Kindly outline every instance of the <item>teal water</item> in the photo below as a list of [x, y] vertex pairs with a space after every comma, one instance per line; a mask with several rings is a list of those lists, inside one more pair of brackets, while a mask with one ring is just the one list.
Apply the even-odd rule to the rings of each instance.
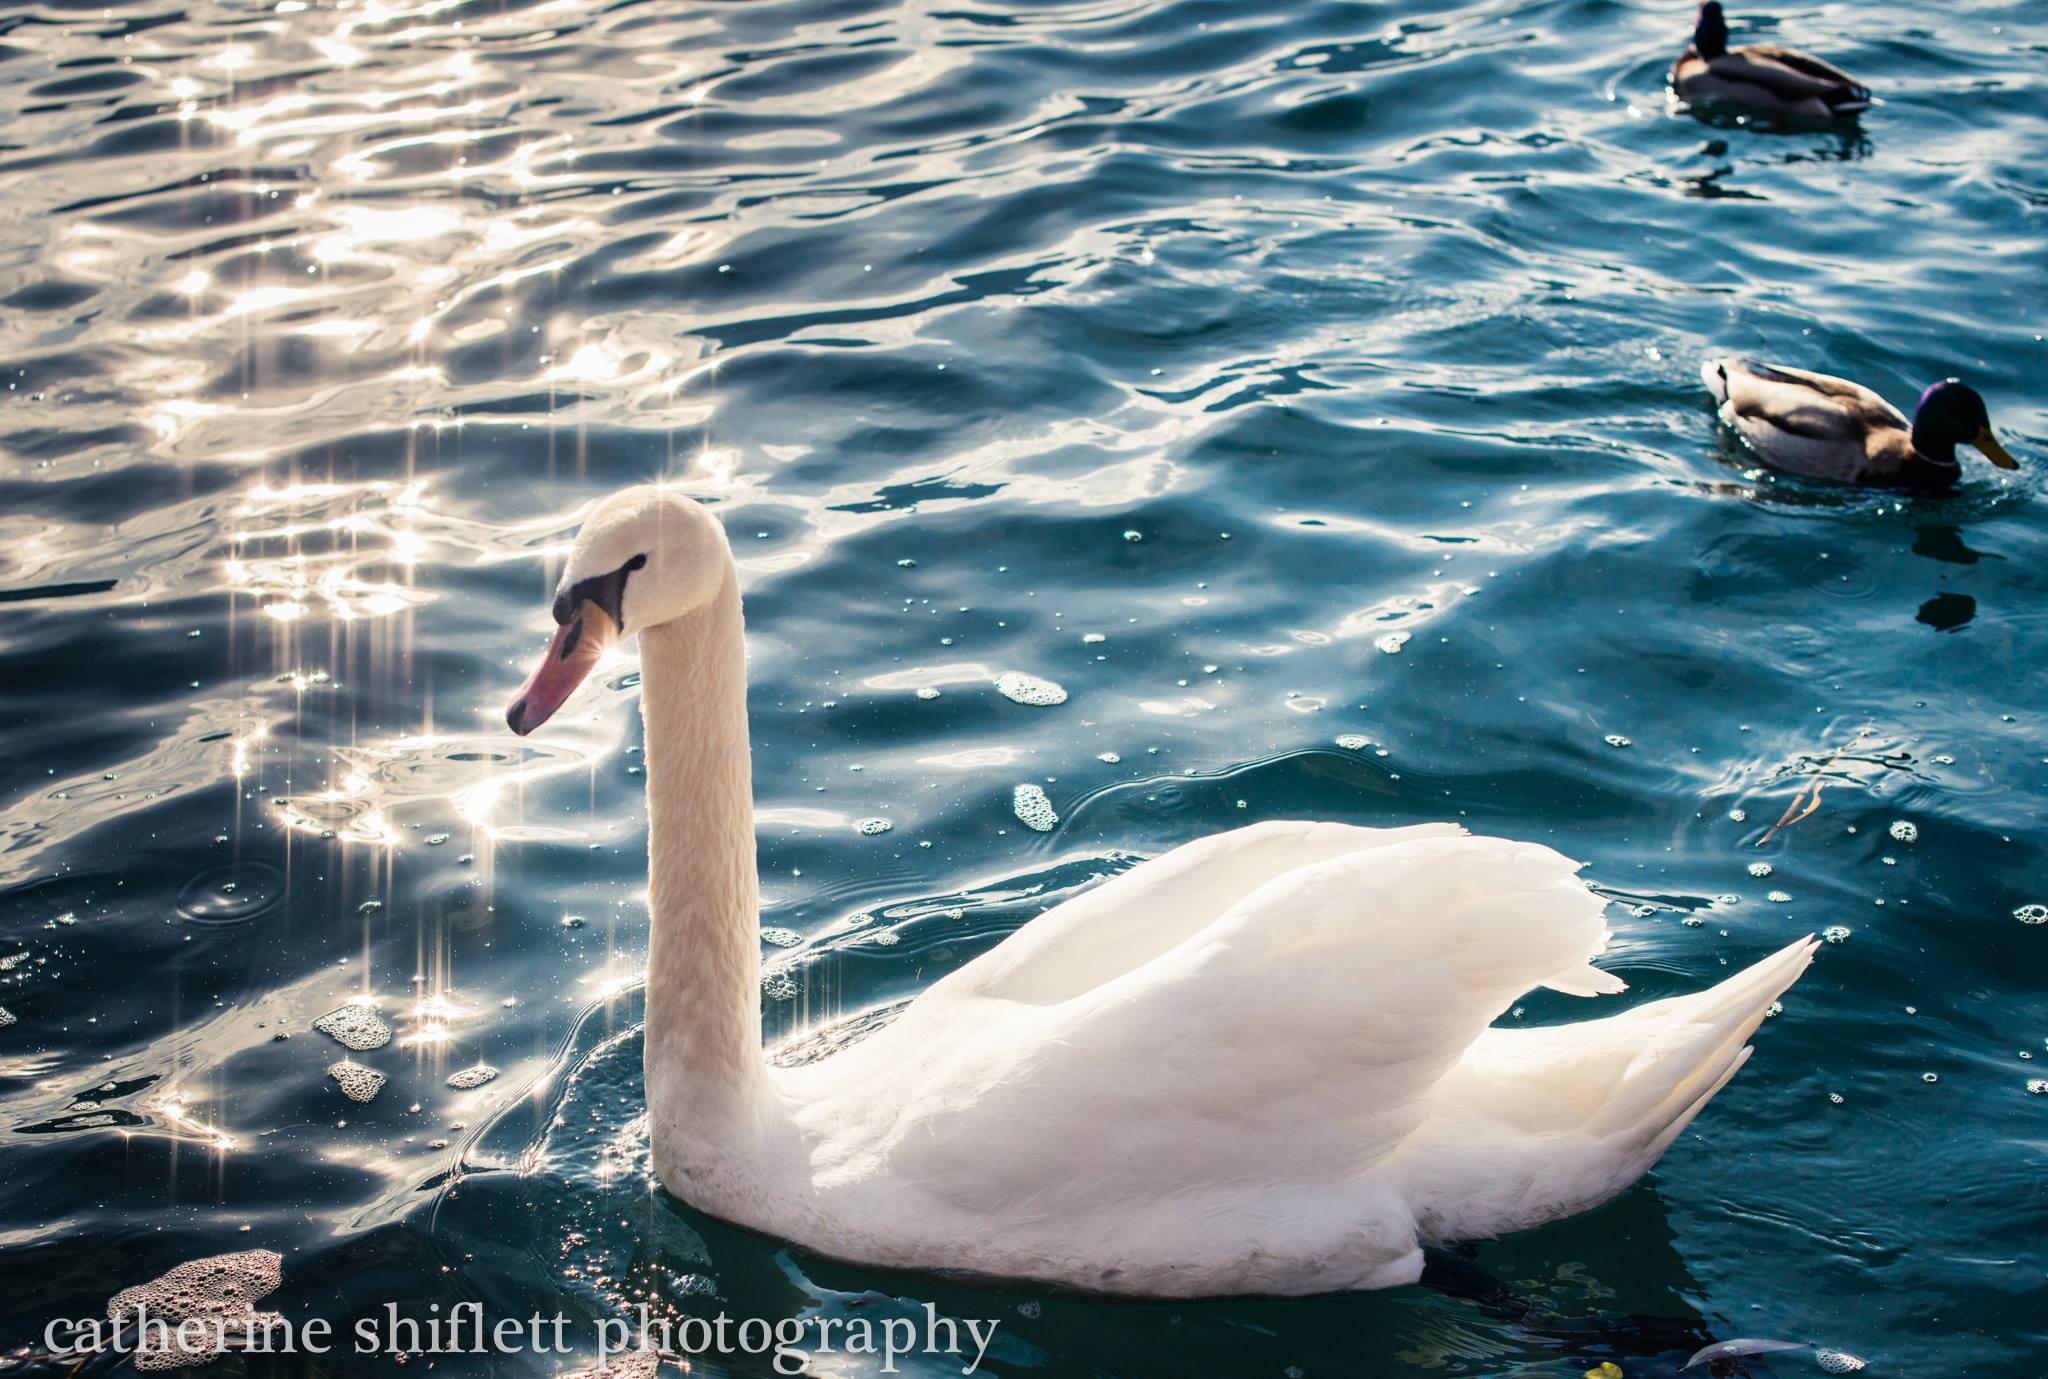
[[[394, 1299], [598, 1319], [646, 1299], [667, 1315], [999, 1317], [987, 1371], [1003, 1375], [1561, 1375], [1666, 1375], [1709, 1340], [1786, 1336], [1854, 1351], [1875, 1374], [2018, 1375], [2048, 1367], [2048, 1095], [2048, 932], [2014, 916], [2048, 897], [2041, 842], [2044, 378], [2048, 11], [2031, 4], [1800, 6], [1735, 25], [1826, 53], [1869, 80], [1886, 104], [1839, 132], [1714, 127], [1667, 109], [1661, 85], [1690, 6], [1610, 3], [965, 3], [136, 3], [15, 5], [0, 14], [0, 656], [0, 1007], [0, 1273], [6, 1346], [189, 1258], [250, 1247], [284, 1253], [283, 1311], [348, 1323]], [[877, 1272], [791, 1252], [648, 1192], [635, 1029], [644, 855], [633, 665], [612, 666], [586, 708], [520, 742], [499, 717], [547, 629], [546, 593], [583, 505], [617, 485], [682, 474], [726, 519], [746, 578], [763, 869], [771, 1036], [838, 1038], [1092, 880], [1188, 838], [1262, 818], [1461, 822], [1560, 847], [1609, 895], [1626, 1001], [1697, 989], [1809, 930], [1846, 929], [1759, 1035], [1753, 1060], [1644, 1182], [1598, 1213], [1447, 1261], [1428, 1287], [1311, 1301], [1136, 1304]], [[1695, 367], [1710, 349], [1855, 375], [1903, 404], [1948, 373], [1978, 386], [2022, 471], [1972, 464], [1955, 495], [1915, 501], [1771, 479], [1717, 434]], [[316, 1016], [373, 995], [399, 1037], [354, 1058], [389, 1079], [367, 1106], [340, 1095]], [[437, 1357], [435, 1373], [555, 1374], [558, 1359]], [[1058, 680], [1064, 705], [1012, 704], [990, 682], [1007, 670]], [[1034, 833], [1010, 809], [1016, 785], [1039, 783], [1061, 822]], [[1584, 1004], [1531, 997], [1519, 1019], [1583, 1018]], [[502, 1075], [470, 1092], [444, 1079], [480, 1059]], [[356, 1359], [254, 1372], [397, 1372]], [[1811, 1373], [1810, 1359], [1767, 1356], [1750, 1373]]]

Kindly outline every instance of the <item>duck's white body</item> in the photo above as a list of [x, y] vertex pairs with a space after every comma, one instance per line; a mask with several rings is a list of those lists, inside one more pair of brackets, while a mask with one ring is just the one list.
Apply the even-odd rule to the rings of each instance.
[[[1331, 823], [1271, 822], [1189, 843], [1050, 911], [932, 986], [866, 1041], [805, 1067], [769, 1068], [760, 1048], [758, 927], [740, 601], [721, 535], [717, 586], [684, 612], [653, 624], [637, 613], [628, 581], [623, 624], [640, 629], [649, 792], [652, 929], [644, 1052], [655, 1171], [666, 1188], [706, 1211], [834, 1256], [892, 1267], [960, 1270], [1133, 1295], [1304, 1294], [1410, 1283], [1421, 1274], [1420, 1241], [1485, 1237], [1558, 1219], [1600, 1204], [1642, 1174], [1747, 1057], [1746, 1039], [1811, 958], [1804, 940], [1710, 990], [1582, 1024], [1530, 1030], [1490, 1027], [1520, 994], [1541, 985], [1585, 996], [1624, 988], [1589, 963], [1606, 945], [1603, 906], [1558, 853], [1437, 824], [1380, 830]], [[632, 553], [587, 528], [570, 576], [607, 572]], [[683, 501], [649, 489], [611, 506]]]

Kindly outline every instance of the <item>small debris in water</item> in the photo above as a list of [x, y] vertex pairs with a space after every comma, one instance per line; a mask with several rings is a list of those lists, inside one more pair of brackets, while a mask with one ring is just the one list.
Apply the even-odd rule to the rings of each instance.
[[763, 942], [779, 948], [792, 948], [800, 945], [803, 939], [798, 932], [789, 928], [772, 926], [763, 928], [760, 932], [760, 937]]
[[391, 1041], [392, 1029], [372, 1005], [360, 1002], [353, 1002], [315, 1019], [312, 1028], [326, 1034], [350, 1050], [365, 1051], [381, 1048]]
[[0, 1028], [5, 1028], [18, 1022], [16, 1017], [4, 1007], [0, 1007]]
[[1398, 654], [1410, 639], [1411, 634], [1406, 632], [1389, 632], [1375, 639], [1374, 646], [1384, 654]]
[[1342, 734], [1335, 739], [1336, 745], [1347, 750], [1361, 750], [1370, 745], [1370, 739], [1360, 734]]
[[1705, 1363], [1748, 1356], [1805, 1349], [1805, 1345], [1795, 1342], [1750, 1338], [1740, 1338], [1710, 1345], [1694, 1353], [1680, 1369], [1688, 1370]]
[[377, 900], [369, 900], [360, 904], [357, 908], [358, 914], [367, 915], [381, 911], [384, 907], [382, 902]]
[[856, 825], [858, 832], [864, 835], [874, 836], [886, 833], [894, 826], [887, 818], [875, 817], [861, 819]]
[[450, 839], [451, 835], [447, 833], [438, 833], [428, 837], [425, 841], [428, 846], [438, 846], [446, 844]]
[[1916, 841], [1918, 837], [1918, 829], [1916, 824], [1905, 820], [1893, 821], [1889, 828], [1889, 833], [1892, 838], [1899, 841], [1910, 843]]
[[446, 1080], [446, 1085], [457, 1090], [471, 1090], [485, 1085], [494, 1080], [500, 1075], [498, 1069], [491, 1065], [483, 1063], [479, 1063], [451, 1074]]
[[1013, 790], [1013, 809], [1016, 817], [1028, 827], [1039, 832], [1051, 831], [1059, 820], [1043, 789], [1034, 784], [1020, 784]]
[[327, 1074], [334, 1079], [345, 1096], [359, 1103], [369, 1103], [378, 1093], [386, 1081], [385, 1074], [345, 1059], [328, 1066]]
[[1018, 671], [1008, 671], [999, 675], [995, 683], [1000, 693], [1014, 702], [1030, 706], [1054, 706], [1064, 703], [1068, 696], [1064, 688], [1055, 682]]
[[2033, 1095], [2048, 1095], [2048, 1079], [2037, 1079], [2030, 1079], [2026, 1085], [2027, 1092]]
[[1749, 874], [1754, 877], [1761, 878], [1772, 874], [1773, 868], [1770, 863], [1760, 861], [1749, 864], [1747, 868]]
[[1122, 533], [1123, 540], [1130, 543], [1137, 543], [1143, 540], [1143, 535], [1140, 531], [1133, 529], [1129, 529]]
[[1727, 817], [1732, 821], [1740, 823], [1746, 821], [1748, 816], [1746, 810], [1738, 807], [1727, 810]]
[[1830, 944], [1839, 944], [1845, 941], [1851, 934], [1851, 930], [1847, 926], [1835, 925], [1825, 929], [1822, 934], [1823, 940]]
[[1938, 1082], [1938, 1075], [1933, 1072], [1927, 1072], [1922, 1074], [1922, 1082], [1929, 1084], [1934, 1084]]
[[1773, 890], [1767, 893], [1767, 899], [1774, 903], [1790, 903], [1793, 898], [1790, 893], [1780, 890]]

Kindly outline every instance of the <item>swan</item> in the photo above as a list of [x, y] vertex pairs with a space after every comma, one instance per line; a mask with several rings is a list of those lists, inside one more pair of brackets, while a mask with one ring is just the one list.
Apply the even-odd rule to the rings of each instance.
[[1924, 391], [1911, 421], [1872, 389], [1843, 378], [1729, 356], [1704, 361], [1700, 375], [1718, 405], [1718, 417], [1768, 466], [1806, 477], [1868, 486], [1939, 490], [1953, 487], [1962, 476], [1955, 446], [1970, 444], [2000, 469], [2019, 468], [1992, 431], [1984, 398], [1955, 377], [1935, 383]]
[[1131, 1296], [1298, 1295], [1409, 1284], [1421, 1276], [1423, 1243], [1489, 1237], [1590, 1210], [1641, 1176], [1750, 1055], [1747, 1039], [1812, 958], [1810, 935], [1704, 992], [1643, 1004], [1611, 1018], [1549, 1028], [1492, 1028], [1513, 1000], [1538, 985], [1583, 997], [1626, 989], [1592, 962], [1609, 940], [1601, 901], [1549, 847], [1470, 835], [1450, 823], [1376, 829], [1329, 822], [1265, 822], [1184, 844], [1048, 911], [928, 988], [871, 1037], [804, 1067], [771, 1068], [761, 1049], [758, 908], [741, 595], [722, 525], [683, 493], [651, 485], [625, 490], [597, 505], [576, 538], [554, 601], [554, 640], [506, 716], [522, 736], [546, 722], [615, 639], [637, 634], [641, 650], [651, 910], [643, 1051], [654, 1171], [665, 1189], [700, 1210], [825, 1255], [881, 1267], [951, 1271]]

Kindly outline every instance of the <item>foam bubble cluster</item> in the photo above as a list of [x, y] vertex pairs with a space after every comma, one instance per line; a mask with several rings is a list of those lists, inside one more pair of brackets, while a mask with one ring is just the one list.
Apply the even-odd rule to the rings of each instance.
[[[258, 1312], [252, 1304], [281, 1285], [281, 1254], [255, 1249], [188, 1262], [150, 1282], [119, 1291], [107, 1304], [107, 1318], [116, 1321], [149, 1319], [165, 1326], [147, 1325], [134, 1339], [133, 1368], [146, 1372], [185, 1368], [209, 1363], [232, 1345], [279, 1319], [275, 1312]], [[204, 1323], [180, 1332], [180, 1324], [189, 1321]]]
[[871, 817], [860, 820], [856, 825], [857, 831], [863, 835], [876, 836], [890, 831], [893, 826], [892, 822], [888, 819], [880, 817]]
[[487, 1084], [499, 1076], [499, 1070], [490, 1064], [479, 1063], [451, 1074], [446, 1080], [446, 1085], [457, 1090], [471, 1090]]
[[781, 948], [793, 948], [799, 946], [803, 940], [801, 934], [791, 928], [776, 926], [763, 927], [759, 935], [762, 942]]
[[1826, 1372], [1832, 1374], [1849, 1374], [1864, 1369], [1867, 1363], [1860, 1358], [1849, 1353], [1824, 1348], [1816, 1351], [1815, 1358], [1819, 1367]]
[[1008, 671], [998, 675], [996, 685], [1000, 693], [1014, 702], [1030, 706], [1054, 706], [1064, 703], [1068, 697], [1065, 688], [1053, 681], [1017, 671]]
[[320, 1017], [313, 1022], [313, 1029], [328, 1035], [350, 1050], [365, 1051], [377, 1049], [389, 1043], [392, 1037], [392, 1030], [373, 1006], [362, 1003], [351, 1003]]
[[1918, 839], [1918, 829], [1916, 824], [1906, 820], [1896, 820], [1889, 827], [1889, 834], [1893, 839], [1903, 842], [1912, 842]]
[[1020, 784], [1013, 790], [1013, 809], [1018, 819], [1031, 829], [1042, 832], [1050, 831], [1059, 823], [1059, 818], [1042, 788], [1034, 784]]
[[2020, 906], [2013, 911], [2014, 918], [2023, 924], [2032, 925], [2040, 925], [2048, 922], [2048, 905], [2037, 903], [2028, 903]]
[[1407, 632], [1389, 632], [1375, 639], [1374, 646], [1384, 654], [1398, 654], [1410, 639], [1411, 634]]
[[345, 1059], [328, 1066], [327, 1074], [334, 1079], [345, 1096], [358, 1103], [369, 1103], [378, 1093], [386, 1081], [385, 1074]]

